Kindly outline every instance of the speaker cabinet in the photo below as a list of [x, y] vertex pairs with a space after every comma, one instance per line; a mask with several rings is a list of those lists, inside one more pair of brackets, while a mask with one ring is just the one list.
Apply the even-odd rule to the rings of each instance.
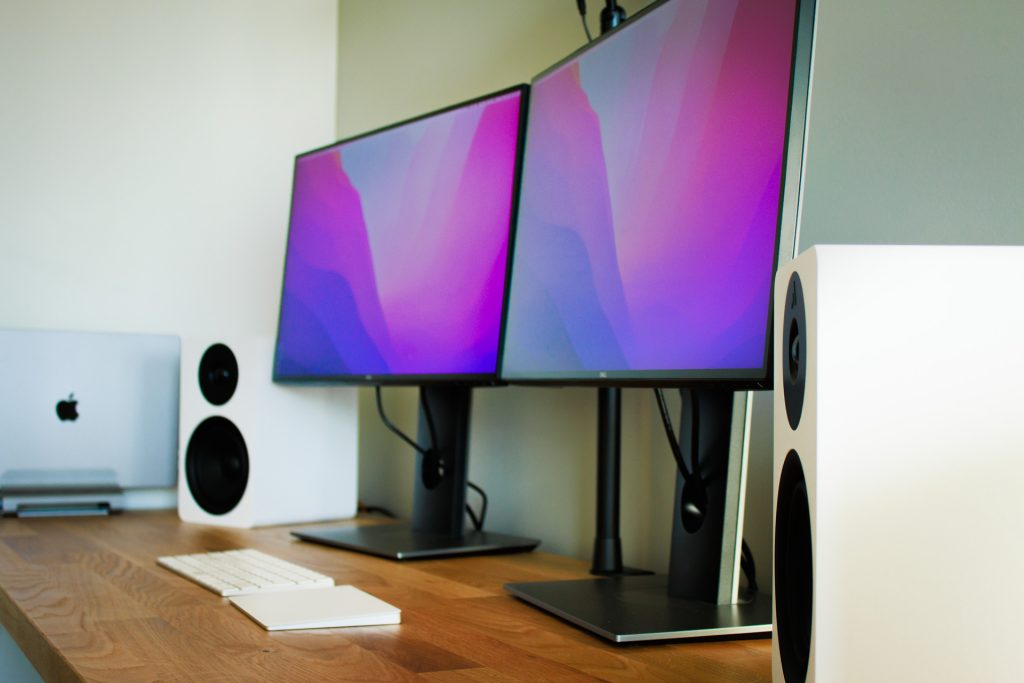
[[1021, 681], [1020, 642], [1024, 595], [1012, 582], [1024, 573], [1024, 444], [1024, 247], [818, 246], [778, 271], [775, 289], [774, 495], [773, 680], [785, 683], [862, 681]]
[[272, 383], [273, 339], [248, 337], [227, 342], [183, 340], [181, 361], [178, 511], [183, 521], [235, 527], [248, 527], [354, 517], [357, 505], [357, 397], [356, 388], [282, 385]]

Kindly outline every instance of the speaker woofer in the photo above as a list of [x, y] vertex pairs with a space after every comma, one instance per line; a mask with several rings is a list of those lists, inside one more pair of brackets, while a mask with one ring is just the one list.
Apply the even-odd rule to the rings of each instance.
[[787, 417], [790, 427], [796, 431], [800, 421], [804, 399], [808, 348], [806, 315], [803, 292], [799, 276], [794, 272], [790, 279], [787, 291], [783, 327], [782, 362], [783, 390]]
[[185, 472], [189, 489], [196, 503], [209, 514], [218, 515], [226, 514], [235, 508], [244, 494], [249, 476], [249, 460], [245, 442], [240, 430], [229, 420], [218, 415], [206, 419], [195, 429], [189, 441], [185, 456]]
[[792, 450], [787, 454], [781, 473], [778, 488], [775, 534], [775, 572], [776, 631], [784, 676], [787, 683], [801, 683], [805, 681], [809, 664], [813, 610], [813, 576], [810, 513], [807, 486], [799, 456]]
[[237, 361], [233, 352], [224, 344], [219, 343], [210, 346], [202, 356], [199, 366], [198, 380], [202, 395], [212, 404], [219, 406], [225, 404], [234, 394], [238, 383], [239, 373]]

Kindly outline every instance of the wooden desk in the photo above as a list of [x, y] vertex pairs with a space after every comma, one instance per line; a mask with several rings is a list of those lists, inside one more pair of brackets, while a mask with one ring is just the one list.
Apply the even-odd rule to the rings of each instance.
[[[127, 513], [110, 518], [0, 520], [0, 621], [46, 680], [156, 681], [161, 680], [248, 681], [410, 680], [575, 680], [770, 681], [770, 640], [613, 646], [514, 599], [502, 590], [505, 582], [585, 578], [587, 566], [582, 562], [542, 553], [398, 563], [291, 540], [287, 528], [236, 530], [183, 524], [171, 512]], [[402, 609], [402, 625], [267, 633], [223, 599], [156, 565], [157, 556], [252, 546], [332, 576], [340, 584], [351, 583]]]

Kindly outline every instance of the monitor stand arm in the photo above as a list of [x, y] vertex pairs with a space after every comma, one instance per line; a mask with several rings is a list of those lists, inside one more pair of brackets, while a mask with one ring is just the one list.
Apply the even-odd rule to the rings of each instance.
[[416, 454], [416, 475], [413, 486], [413, 512], [410, 528], [416, 532], [454, 537], [463, 535], [468, 475], [468, 446], [472, 391], [468, 386], [422, 386], [417, 436], [417, 443], [431, 449], [430, 455]]
[[[692, 397], [699, 402], [699, 452], [700, 474], [706, 486], [708, 504], [703, 523], [695, 531], [687, 531], [682, 521], [682, 507], [684, 479], [677, 471], [668, 590], [673, 597], [684, 598], [722, 605], [738, 602], [739, 577], [745, 491], [747, 438], [749, 432], [751, 399], [749, 392], [736, 393], [717, 389], [701, 389], [692, 391]], [[695, 427], [691, 411], [684, 400], [678, 438], [685, 462], [691, 462], [691, 434]]]
[[621, 454], [621, 388], [599, 388], [598, 393], [598, 408], [596, 530], [591, 573], [599, 576], [640, 575], [653, 573], [645, 570], [625, 567], [622, 562], [622, 550], [620, 534], [620, 476]]

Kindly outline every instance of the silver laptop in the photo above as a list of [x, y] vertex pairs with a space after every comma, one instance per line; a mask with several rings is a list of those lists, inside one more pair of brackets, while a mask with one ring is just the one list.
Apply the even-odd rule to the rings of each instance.
[[172, 487], [176, 482], [177, 458], [180, 340], [176, 336], [141, 334], [69, 332], [0, 329], [0, 494], [4, 514], [95, 514], [120, 508], [123, 489]]

